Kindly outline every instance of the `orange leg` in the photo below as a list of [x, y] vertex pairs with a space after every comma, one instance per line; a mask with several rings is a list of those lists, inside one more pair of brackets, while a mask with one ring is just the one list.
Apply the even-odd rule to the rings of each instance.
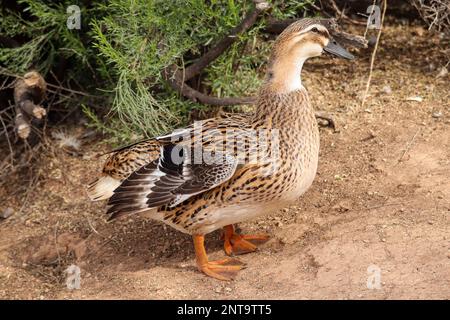
[[196, 257], [197, 266], [199, 270], [209, 276], [217, 279], [226, 281], [231, 280], [236, 276], [238, 271], [244, 268], [243, 263], [236, 259], [226, 258], [221, 260], [213, 261], [209, 261], [206, 252], [204, 245], [204, 235], [194, 235], [193, 238]]
[[253, 241], [251, 240], [257, 241], [264, 242], [269, 239], [268, 235], [240, 235], [235, 233], [233, 225], [229, 225], [224, 227], [224, 249], [227, 255], [238, 254], [242, 254], [257, 251], [257, 246], [249, 241]]

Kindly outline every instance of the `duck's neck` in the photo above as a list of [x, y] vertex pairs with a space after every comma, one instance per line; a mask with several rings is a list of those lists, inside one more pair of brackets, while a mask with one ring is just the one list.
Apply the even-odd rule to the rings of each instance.
[[269, 69], [267, 73], [266, 81], [265, 85], [270, 86], [273, 91], [278, 93], [283, 94], [298, 90], [303, 88], [301, 77], [302, 68], [306, 58], [302, 58], [300, 59], [293, 60], [286, 62], [282, 62], [276, 61], [270, 64]]
[[264, 83], [260, 91], [255, 115], [257, 123], [265, 122], [265, 126], [284, 127], [289, 124], [294, 125], [298, 124], [306, 117], [311, 117], [314, 113], [309, 101], [306, 89], [303, 86], [301, 80], [301, 72], [305, 58], [289, 62], [279, 63], [275, 61], [269, 65], [267, 75]]

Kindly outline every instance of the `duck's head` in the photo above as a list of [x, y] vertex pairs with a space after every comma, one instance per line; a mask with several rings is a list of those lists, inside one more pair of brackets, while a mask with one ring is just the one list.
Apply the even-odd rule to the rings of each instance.
[[348, 51], [337, 43], [330, 35], [326, 27], [321, 23], [319, 19], [312, 19], [306, 18], [295, 22], [286, 28], [278, 37], [274, 43], [269, 63], [267, 75], [268, 80], [276, 87], [278, 91], [287, 92], [295, 90], [301, 87], [300, 73], [304, 62], [309, 58], [321, 55], [324, 51], [342, 58], [351, 59], [355, 58]]

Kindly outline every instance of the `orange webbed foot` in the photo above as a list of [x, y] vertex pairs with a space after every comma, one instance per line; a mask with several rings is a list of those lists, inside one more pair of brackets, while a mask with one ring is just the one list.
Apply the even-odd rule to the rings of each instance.
[[246, 267], [243, 263], [237, 259], [231, 258], [227, 258], [219, 260], [213, 261], [208, 260], [204, 246], [204, 235], [194, 235], [194, 245], [196, 254], [197, 266], [200, 271], [209, 276], [219, 280], [228, 281], [232, 280], [237, 274], [241, 270]]
[[224, 227], [224, 249], [227, 255], [236, 255], [248, 253], [253, 252], [257, 250], [257, 246], [253, 242], [262, 243], [266, 242], [269, 238], [269, 236], [264, 234], [256, 235], [240, 235], [234, 232], [234, 227], [231, 225]]
[[244, 263], [236, 259], [226, 259], [213, 261], [209, 261], [206, 263], [198, 266], [199, 270], [207, 275], [216, 279], [225, 281], [229, 281], [235, 278], [240, 270], [244, 269], [245, 267]]

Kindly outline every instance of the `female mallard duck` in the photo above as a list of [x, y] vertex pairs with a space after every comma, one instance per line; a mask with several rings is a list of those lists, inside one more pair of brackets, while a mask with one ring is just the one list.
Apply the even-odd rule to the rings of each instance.
[[[228, 280], [244, 267], [238, 260], [229, 258], [217, 261], [209, 261], [204, 246], [204, 235], [220, 228], [224, 228], [224, 249], [228, 255], [254, 251], [256, 247], [250, 240], [265, 240], [267, 235], [241, 235], [234, 232], [233, 224], [275, 211], [297, 200], [311, 185], [315, 176], [318, 163], [319, 143], [319, 133], [314, 114], [306, 89], [302, 85], [300, 75], [304, 61], [309, 58], [321, 55], [323, 50], [345, 58], [353, 58], [348, 52], [331, 39], [326, 27], [314, 19], [303, 19], [294, 23], [281, 33], [274, 44], [268, 67], [266, 79], [260, 90], [255, 113], [247, 115], [230, 114], [198, 122], [184, 130], [138, 143], [115, 151], [107, 160], [103, 170], [103, 176], [89, 186], [89, 194], [93, 200], [108, 199], [110, 219], [129, 214], [142, 213], [193, 236], [198, 269], [208, 275], [221, 280]], [[222, 148], [231, 144], [231, 148]]]

